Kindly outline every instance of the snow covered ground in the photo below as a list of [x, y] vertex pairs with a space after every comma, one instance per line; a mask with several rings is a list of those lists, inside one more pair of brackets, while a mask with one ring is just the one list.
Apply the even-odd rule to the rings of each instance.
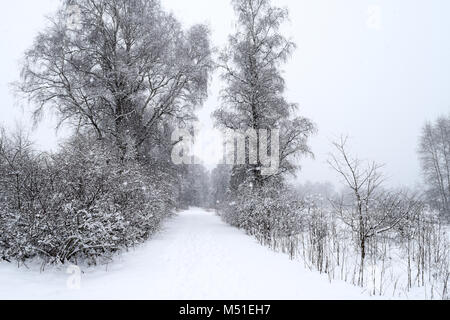
[[40, 274], [38, 266], [27, 269], [4, 263], [0, 263], [0, 299], [182, 299], [221, 299], [225, 300], [236, 299], [366, 299], [370, 297], [359, 288], [343, 282], [329, 282], [327, 277], [307, 270], [297, 261], [290, 261], [287, 255], [279, 254], [259, 245], [255, 240], [242, 232], [225, 224], [213, 213], [198, 209], [192, 209], [181, 213], [167, 222], [162, 233], [135, 250], [119, 255], [111, 265], [85, 269], [81, 277], [81, 288], [77, 289], [66, 284], [75, 278], [67, 274], [65, 269], [51, 268]]

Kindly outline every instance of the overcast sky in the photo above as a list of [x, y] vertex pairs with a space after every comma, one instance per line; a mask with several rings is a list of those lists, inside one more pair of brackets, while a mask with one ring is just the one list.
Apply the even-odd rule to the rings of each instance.
[[[289, 7], [291, 21], [284, 28], [285, 34], [297, 43], [298, 48], [284, 71], [288, 88], [287, 95], [290, 101], [299, 103], [301, 114], [310, 118], [317, 124], [320, 133], [310, 141], [317, 159], [302, 161], [303, 169], [299, 176], [300, 181], [338, 181], [337, 177], [326, 165], [327, 156], [331, 149], [330, 142], [342, 134], [350, 136], [351, 148], [359, 157], [385, 163], [390, 185], [414, 185], [420, 182], [420, 171], [416, 153], [418, 136], [424, 123], [450, 111], [450, 0], [275, 0], [274, 4]], [[37, 31], [45, 25], [45, 15], [55, 10], [59, 0], [17, 0], [4, 2], [0, 14], [1, 51], [0, 56], [0, 123], [12, 128], [18, 121], [30, 126], [29, 112], [18, 107], [8, 84], [19, 79], [19, 63], [25, 49], [30, 46]], [[162, 0], [163, 5], [174, 13], [186, 26], [196, 23], [206, 23], [211, 27], [214, 45], [220, 47], [226, 43], [228, 33], [233, 29], [233, 13], [228, 0]], [[199, 115], [202, 125], [198, 153], [203, 159], [217, 158], [214, 154], [219, 148], [212, 128], [211, 113], [218, 105], [218, 93], [221, 85], [215, 76], [210, 92], [210, 97]], [[64, 130], [56, 135], [52, 119], [46, 121], [34, 131], [32, 137], [41, 149], [55, 149], [57, 142], [65, 136]]]

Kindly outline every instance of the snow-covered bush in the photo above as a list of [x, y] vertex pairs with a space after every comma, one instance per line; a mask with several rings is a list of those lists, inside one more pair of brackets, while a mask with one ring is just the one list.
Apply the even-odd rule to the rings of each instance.
[[299, 233], [302, 226], [302, 217], [299, 213], [304, 206], [304, 203], [296, 198], [294, 194], [287, 188], [281, 185], [277, 187], [269, 184], [259, 188], [254, 188], [253, 185], [244, 183], [228, 203], [223, 206], [221, 211], [223, 217], [226, 222], [232, 225], [246, 230], [251, 234], [256, 236], [262, 241], [269, 241], [274, 237], [284, 237], [294, 235]]
[[[7, 261], [15, 260], [22, 261], [34, 257], [44, 257], [47, 262], [76, 262], [80, 259], [87, 259], [93, 264], [98, 257], [106, 257], [119, 249], [135, 245], [149, 238], [158, 228], [163, 218], [169, 214], [173, 208], [173, 195], [165, 182], [154, 171], [152, 175], [138, 162], [130, 149], [125, 158], [118, 156], [112, 147], [103, 141], [97, 141], [86, 137], [79, 136], [63, 146], [60, 152], [54, 155], [33, 155], [32, 151], [27, 151], [27, 162], [18, 164], [18, 172], [7, 168], [2, 184], [2, 190], [6, 190], [7, 196], [3, 196], [0, 223], [0, 257]], [[13, 147], [2, 153], [13, 155], [17, 153], [17, 147]]]

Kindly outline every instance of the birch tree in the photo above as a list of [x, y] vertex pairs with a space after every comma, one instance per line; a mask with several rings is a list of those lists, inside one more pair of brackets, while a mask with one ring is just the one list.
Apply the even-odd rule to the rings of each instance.
[[235, 166], [233, 176], [238, 177], [240, 182], [250, 179], [255, 186], [261, 186], [269, 179], [288, 173], [294, 173], [299, 168], [293, 159], [299, 156], [312, 154], [307, 142], [315, 128], [311, 121], [303, 117], [297, 117], [296, 112], [298, 108], [296, 104], [288, 102], [283, 95], [286, 87], [280, 67], [287, 62], [296, 46], [293, 42], [285, 38], [280, 32], [280, 28], [288, 17], [288, 10], [272, 6], [270, 0], [233, 0], [232, 4], [237, 16], [237, 30], [229, 39], [228, 47], [221, 54], [219, 63], [226, 86], [222, 92], [222, 104], [215, 114], [217, 126], [226, 129], [246, 131], [250, 129], [256, 129], [258, 154], [269, 150], [260, 150], [260, 129], [271, 130], [280, 129], [280, 169], [273, 175], [265, 176], [261, 174], [261, 159], [255, 164], [248, 164], [244, 166]]

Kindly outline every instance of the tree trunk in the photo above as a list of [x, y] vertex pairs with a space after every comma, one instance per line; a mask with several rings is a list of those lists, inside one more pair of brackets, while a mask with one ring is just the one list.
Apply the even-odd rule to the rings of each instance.
[[361, 252], [361, 257], [360, 274], [358, 284], [359, 286], [363, 287], [364, 285], [364, 269], [366, 253], [366, 241], [365, 237], [362, 237], [360, 246]]

